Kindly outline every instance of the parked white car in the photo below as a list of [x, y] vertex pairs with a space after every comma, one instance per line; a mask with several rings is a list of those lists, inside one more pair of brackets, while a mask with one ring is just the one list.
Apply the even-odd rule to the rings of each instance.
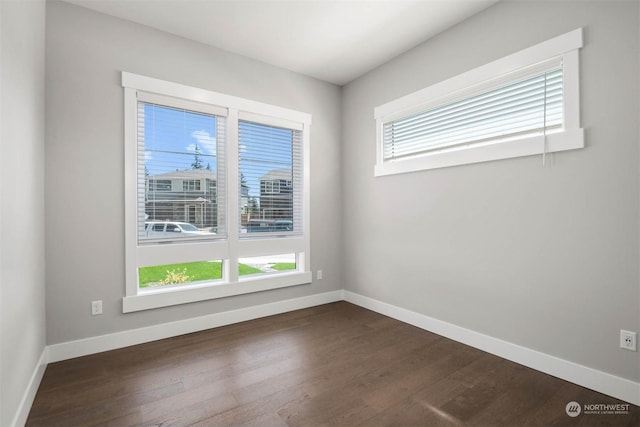
[[191, 224], [183, 222], [154, 221], [152, 222], [145, 222], [145, 235], [149, 238], [171, 238], [190, 237], [211, 235], [216, 233], [201, 230]]

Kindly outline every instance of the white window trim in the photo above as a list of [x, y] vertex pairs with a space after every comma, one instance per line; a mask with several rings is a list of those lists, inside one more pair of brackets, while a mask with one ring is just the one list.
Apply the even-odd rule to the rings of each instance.
[[[246, 99], [126, 72], [122, 72], [122, 84], [124, 92], [125, 184], [125, 294], [123, 300], [123, 313], [231, 296], [309, 283], [313, 280], [310, 268], [310, 159], [309, 155], [311, 115], [306, 113]], [[197, 105], [200, 109], [203, 105], [212, 113], [227, 117], [226, 181], [228, 188], [239, 188], [238, 139], [238, 117], [248, 117], [265, 124], [303, 130], [303, 234], [290, 237], [273, 237], [239, 238], [239, 229], [234, 224], [239, 223], [238, 198], [242, 195], [227, 191], [226, 211], [227, 225], [227, 239], [220, 241], [191, 242], [183, 244], [139, 246], [137, 236], [137, 176], [138, 172], [137, 139], [137, 111], [138, 93], [147, 100], [159, 96], [175, 98], [175, 102], [186, 107]], [[140, 290], [138, 286], [138, 267], [215, 259], [224, 259], [222, 280], [146, 290]], [[296, 271], [238, 277], [238, 257], [273, 255], [296, 252]]]
[[[374, 108], [374, 116], [376, 123], [376, 164], [374, 170], [375, 177], [494, 160], [575, 149], [584, 147], [584, 130], [580, 128], [579, 107], [579, 60], [578, 49], [583, 46], [582, 27], [497, 60]], [[533, 136], [472, 146], [464, 146], [460, 149], [422, 154], [400, 159], [384, 161], [383, 132], [384, 123], [442, 104], [449, 100], [495, 85], [499, 81], [507, 74], [517, 73], [522, 70], [535, 66], [554, 58], [561, 58], [563, 63], [564, 83], [564, 124], [563, 131], [546, 135], [546, 144], [543, 136]]]

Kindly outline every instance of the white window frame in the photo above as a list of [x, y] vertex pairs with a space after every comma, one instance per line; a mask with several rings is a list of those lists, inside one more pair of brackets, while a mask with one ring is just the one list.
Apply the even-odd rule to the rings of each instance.
[[264, 180], [264, 194], [278, 194], [279, 192], [279, 186], [277, 191], [276, 189], [275, 191], [275, 185], [276, 181], [274, 180]]
[[[126, 72], [122, 72], [122, 85], [124, 89], [125, 191], [125, 293], [123, 300], [123, 313], [131, 312], [249, 293], [309, 283], [313, 280], [310, 268], [310, 213], [309, 154], [311, 114], [301, 112], [233, 96]], [[175, 98], [177, 102], [187, 105], [194, 102], [211, 106], [211, 109], [226, 116], [226, 153], [225, 165], [227, 237], [223, 239], [178, 243], [167, 245], [138, 245], [137, 225], [138, 217], [137, 188], [138, 174], [137, 109], [138, 93], [145, 93], [145, 100], [154, 95]], [[303, 223], [301, 229], [304, 233], [291, 236], [272, 236], [240, 239], [238, 206], [240, 197], [239, 172], [238, 121], [242, 117], [249, 117], [261, 123], [300, 130], [303, 134]], [[140, 289], [138, 283], [138, 267], [200, 261], [205, 260], [223, 260], [223, 279], [171, 287], [161, 287], [150, 289]], [[238, 273], [238, 259], [244, 257], [275, 255], [285, 253], [296, 253], [296, 270], [240, 277]]]
[[[497, 60], [382, 105], [375, 108], [374, 115], [376, 122], [376, 164], [374, 170], [374, 176], [383, 176], [502, 159], [575, 149], [584, 148], [584, 130], [580, 128], [579, 75], [579, 49], [583, 46], [582, 27]], [[561, 59], [563, 66], [564, 90], [564, 125], [561, 131], [548, 134], [492, 141], [488, 143], [478, 144], [471, 143], [454, 150], [434, 151], [398, 159], [384, 160], [383, 129], [385, 123], [415, 114], [494, 86], [506, 78], [511, 79], [525, 71], [553, 59]]]

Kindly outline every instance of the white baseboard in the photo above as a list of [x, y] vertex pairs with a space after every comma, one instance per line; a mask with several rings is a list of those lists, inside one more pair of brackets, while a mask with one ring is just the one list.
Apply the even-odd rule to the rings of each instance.
[[47, 348], [45, 347], [33, 372], [30, 379], [26, 390], [25, 391], [11, 425], [14, 427], [21, 427], [25, 425], [32, 405], [44, 374], [47, 364]]
[[403, 322], [451, 339], [559, 378], [636, 405], [640, 405], [640, 383], [635, 382], [565, 360], [461, 327], [421, 314], [348, 291], [344, 291], [344, 300]]
[[255, 306], [172, 322], [73, 341], [56, 344], [48, 346], [48, 362], [51, 363], [72, 358], [130, 346], [227, 325], [296, 310], [343, 300], [343, 290], [328, 292]]

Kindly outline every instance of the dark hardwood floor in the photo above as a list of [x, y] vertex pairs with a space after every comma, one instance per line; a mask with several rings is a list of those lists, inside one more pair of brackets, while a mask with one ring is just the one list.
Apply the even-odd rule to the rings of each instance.
[[47, 368], [27, 422], [27, 426], [260, 426], [438, 426], [442, 425], [525, 426], [577, 425], [640, 426], [640, 408], [630, 405], [627, 414], [581, 414], [574, 418], [568, 416], [564, 408], [571, 401], [587, 404], [625, 403], [344, 302], [340, 302], [51, 364]]

